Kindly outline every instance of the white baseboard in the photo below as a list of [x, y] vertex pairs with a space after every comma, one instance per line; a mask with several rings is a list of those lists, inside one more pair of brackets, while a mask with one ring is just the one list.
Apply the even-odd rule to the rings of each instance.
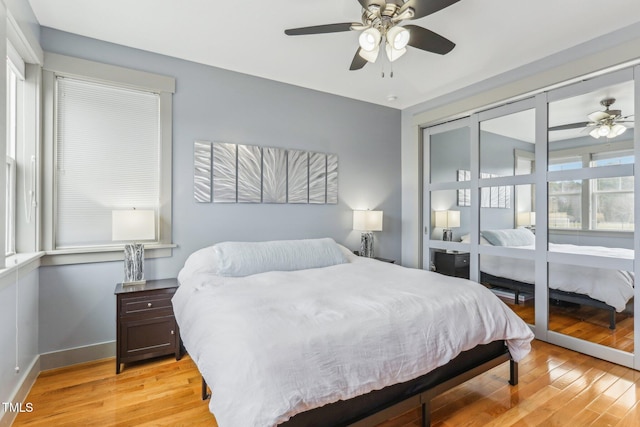
[[[40, 372], [49, 370], [111, 357], [115, 357], [116, 351], [116, 341], [97, 344], [52, 352], [42, 354], [35, 358], [28, 370], [21, 383], [16, 390], [10, 402], [15, 403], [19, 402], [26, 404], [27, 397]], [[0, 427], [10, 427], [18, 414], [17, 412], [6, 412], [0, 406]]]
[[40, 354], [40, 370], [44, 371], [92, 361], [116, 356], [116, 341], [111, 341], [102, 343], [68, 349]]
[[[19, 402], [25, 404], [27, 396], [41, 371], [40, 368], [40, 357], [37, 355], [32, 363], [18, 388], [16, 390], [10, 402], [14, 403], [14, 404]], [[5, 412], [4, 408], [0, 408], [0, 427], [10, 427], [11, 426], [19, 412]]]

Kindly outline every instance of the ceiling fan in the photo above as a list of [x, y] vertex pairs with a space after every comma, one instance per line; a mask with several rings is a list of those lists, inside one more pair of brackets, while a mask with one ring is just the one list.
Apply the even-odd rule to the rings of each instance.
[[580, 128], [591, 129], [589, 133], [591, 136], [597, 139], [601, 137], [613, 138], [621, 134], [626, 131], [626, 127], [621, 123], [628, 123], [633, 122], [624, 120], [633, 115], [625, 116], [621, 116], [621, 110], [612, 110], [608, 108], [615, 103], [615, 98], [606, 98], [600, 101], [600, 104], [605, 107], [605, 111], [596, 111], [588, 115], [589, 122], [580, 122], [551, 127], [548, 131], [554, 131]]
[[426, 51], [443, 55], [448, 53], [455, 47], [454, 43], [440, 35], [421, 27], [414, 25], [399, 25], [403, 20], [417, 19], [430, 15], [455, 3], [460, 0], [358, 0], [363, 9], [361, 22], [353, 23], [340, 23], [297, 28], [285, 30], [285, 34], [291, 36], [340, 32], [349, 31], [362, 31], [359, 37], [359, 46], [350, 66], [350, 70], [357, 70], [363, 68], [367, 62], [375, 62], [377, 58], [381, 47], [383, 47], [390, 62], [394, 61], [406, 53], [406, 45]]

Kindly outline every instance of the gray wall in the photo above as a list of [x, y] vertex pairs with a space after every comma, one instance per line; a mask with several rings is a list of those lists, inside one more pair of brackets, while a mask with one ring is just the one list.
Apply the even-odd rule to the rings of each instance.
[[[173, 171], [164, 171], [173, 174], [173, 241], [179, 245], [171, 258], [148, 260], [145, 265], [147, 278], [175, 277], [188, 255], [195, 250], [225, 240], [266, 240], [329, 236], [352, 249], [359, 247], [359, 233], [352, 230], [352, 208], [380, 209], [384, 211], [384, 231], [376, 233], [376, 252], [381, 256], [400, 259], [400, 184], [400, 111], [155, 54], [99, 41], [46, 28], [41, 28], [41, 45], [47, 51], [176, 77], [176, 92], [173, 99]], [[339, 154], [339, 205], [197, 204], [193, 198], [193, 143], [196, 139], [309, 150]], [[40, 268], [40, 330], [39, 349], [41, 353], [115, 340], [115, 299], [112, 288], [122, 277], [122, 263], [101, 263]]]
[[[448, 182], [457, 181], [457, 170], [470, 170], [470, 155], [469, 128], [461, 128], [432, 136], [430, 156], [431, 161], [430, 174], [432, 182]], [[533, 151], [533, 144], [488, 132], [482, 130], [480, 152], [481, 172], [493, 174], [500, 176], [509, 176], [514, 174], [514, 149]], [[458, 197], [456, 190], [433, 191], [431, 197], [431, 210], [459, 210], [461, 226], [453, 229], [453, 240], [458, 241], [461, 236], [470, 233], [470, 207], [462, 207], [457, 205]], [[512, 194], [511, 208], [482, 208], [480, 216], [481, 224], [481, 229], [494, 229], [513, 228], [515, 223], [515, 189], [511, 187]], [[442, 240], [442, 229], [434, 227], [432, 215], [432, 230], [431, 239]]]

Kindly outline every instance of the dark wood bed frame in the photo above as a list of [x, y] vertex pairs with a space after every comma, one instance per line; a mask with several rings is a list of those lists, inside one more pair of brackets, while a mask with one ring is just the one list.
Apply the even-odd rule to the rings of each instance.
[[[285, 427], [318, 427], [322, 426], [345, 427], [366, 427], [383, 422], [392, 417], [421, 406], [423, 427], [430, 427], [430, 402], [432, 398], [460, 384], [505, 362], [510, 361], [510, 385], [518, 384], [518, 364], [513, 361], [504, 341], [496, 341], [485, 345], [480, 345], [459, 355], [448, 363], [422, 376], [410, 381], [390, 386], [344, 401], [340, 401], [307, 411], [296, 415], [280, 426]], [[202, 378], [202, 399], [205, 400], [211, 396], [204, 378]]]
[[[592, 298], [587, 295], [563, 291], [555, 289], [549, 288], [549, 298], [553, 300], [589, 306], [609, 311], [609, 329], [616, 330], [616, 312], [615, 308], [601, 301]], [[520, 292], [534, 294], [534, 285], [527, 283], [521, 282], [507, 278], [496, 276], [481, 272], [480, 283], [509, 289], [514, 291], [514, 304], [519, 304], [519, 298]]]

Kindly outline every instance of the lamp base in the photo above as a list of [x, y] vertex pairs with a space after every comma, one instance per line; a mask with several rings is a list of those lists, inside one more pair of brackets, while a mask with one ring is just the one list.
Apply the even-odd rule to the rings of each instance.
[[444, 229], [443, 232], [443, 236], [442, 240], [445, 241], [452, 241], [452, 230], [450, 229]]
[[146, 282], [144, 278], [144, 245], [134, 243], [124, 245], [124, 275], [123, 286], [130, 286], [142, 284]]
[[360, 248], [359, 255], [365, 257], [374, 257], [373, 242], [374, 239], [373, 232], [363, 232], [361, 235], [361, 244]]

